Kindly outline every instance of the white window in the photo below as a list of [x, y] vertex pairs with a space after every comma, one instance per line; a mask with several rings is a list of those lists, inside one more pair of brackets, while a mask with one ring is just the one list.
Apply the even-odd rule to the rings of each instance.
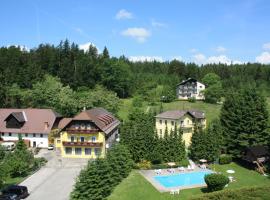
[[87, 124], [87, 130], [90, 130], [91, 129], [91, 125], [89, 124]]
[[96, 137], [94, 136], [92, 136], [91, 139], [92, 142], [96, 142]]
[[82, 137], [80, 138], [82, 143], [83, 141], [84, 143], [84, 139], [86, 138]]
[[40, 134], [41, 139], [43, 136], [43, 134]]
[[86, 128], [84, 123], [82, 123], [80, 128], [83, 129], [85, 129]]
[[5, 136], [5, 133], [2, 133], [2, 136]]
[[25, 137], [28, 137], [28, 135], [29, 134], [25, 133]]
[[162, 120], [159, 120], [160, 125], [162, 125]]
[[79, 129], [79, 124], [75, 124], [75, 129]]
[[171, 125], [174, 126], [174, 121], [171, 121]]
[[9, 136], [12, 136], [12, 133], [9, 133]]
[[36, 137], [36, 135], [37, 134], [33, 133], [33, 137]]

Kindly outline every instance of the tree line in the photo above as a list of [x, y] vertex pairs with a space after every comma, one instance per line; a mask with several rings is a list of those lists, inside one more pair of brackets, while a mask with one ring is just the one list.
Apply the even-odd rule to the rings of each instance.
[[164, 93], [174, 94], [176, 85], [179, 82], [190, 77], [202, 80], [205, 75], [209, 73], [215, 73], [220, 77], [222, 87], [226, 90], [233, 88], [239, 88], [244, 85], [252, 84], [266, 92], [269, 93], [270, 77], [270, 66], [257, 63], [235, 64], [228, 65], [224, 64], [209, 64], [200, 66], [193, 63], [186, 63], [176, 60], [161, 62], [156, 61], [134, 62], [129, 61], [125, 56], [115, 57], [111, 57], [106, 46], [103, 51], [99, 53], [95, 46], [91, 45], [87, 51], [80, 50], [77, 44], [64, 40], [57, 45], [45, 44], [41, 44], [36, 48], [27, 51], [15, 46], [5, 47], [0, 47], [0, 82], [1, 86], [0, 91], [0, 107], [6, 107], [11, 106], [8, 98], [9, 88], [14, 84], [23, 89], [32, 89], [35, 84], [43, 81], [45, 75], [50, 75], [54, 77], [58, 77], [63, 86], [68, 86], [75, 91], [83, 89], [92, 89], [100, 85], [116, 93], [118, 97], [124, 98], [132, 96], [140, 95], [147, 100], [159, 97], [162, 93], [155, 94], [160, 86], [165, 86]]

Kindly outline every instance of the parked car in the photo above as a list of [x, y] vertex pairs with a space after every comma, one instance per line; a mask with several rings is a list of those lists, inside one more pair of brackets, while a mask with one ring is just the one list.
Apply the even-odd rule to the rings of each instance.
[[9, 186], [2, 191], [3, 194], [6, 195], [14, 194], [18, 196], [19, 199], [23, 199], [27, 197], [28, 196], [29, 196], [28, 190], [26, 186], [12, 185], [10, 186]]
[[11, 151], [15, 149], [15, 143], [13, 142], [4, 142], [0, 145], [2, 146], [6, 149], [4, 150]]
[[0, 200], [19, 200], [21, 199], [17, 196], [19, 195], [13, 194], [2, 194], [4, 195], [0, 195]]
[[53, 144], [49, 144], [48, 149], [49, 150], [53, 150], [54, 149], [54, 145]]

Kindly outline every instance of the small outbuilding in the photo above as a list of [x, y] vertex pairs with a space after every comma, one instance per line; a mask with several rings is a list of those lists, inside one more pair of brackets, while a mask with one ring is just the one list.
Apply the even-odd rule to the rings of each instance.
[[255, 163], [257, 162], [262, 163], [268, 161], [270, 158], [270, 154], [268, 148], [264, 146], [253, 146], [255, 147], [250, 147], [246, 149], [244, 153], [243, 160], [247, 161], [251, 163]]

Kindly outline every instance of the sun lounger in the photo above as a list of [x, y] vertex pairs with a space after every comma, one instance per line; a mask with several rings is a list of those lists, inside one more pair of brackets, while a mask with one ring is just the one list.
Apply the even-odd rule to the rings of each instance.
[[176, 194], [179, 194], [180, 193], [180, 189], [172, 189], [171, 191], [170, 189], [170, 194], [174, 194], [172, 195]]
[[178, 167], [178, 170], [181, 172], [185, 171], [185, 168], [183, 167]]

